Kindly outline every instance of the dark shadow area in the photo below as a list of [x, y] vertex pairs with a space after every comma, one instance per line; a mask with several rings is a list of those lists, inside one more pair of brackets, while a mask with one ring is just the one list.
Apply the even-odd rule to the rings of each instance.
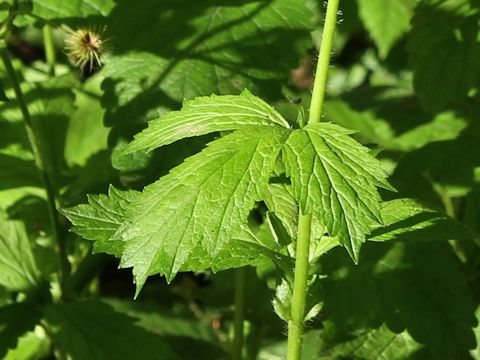
[[368, 111], [373, 114], [378, 118], [387, 122], [394, 131], [397, 137], [417, 127], [432, 121], [434, 116], [424, 112], [419, 101], [415, 96], [411, 95], [398, 96], [395, 92], [397, 89], [386, 86], [381, 86], [373, 87], [365, 86], [354, 90], [344, 95], [343, 98], [351, 108], [359, 112]]
[[388, 243], [366, 244], [362, 250], [360, 264], [355, 267], [342, 248], [331, 252], [322, 260], [325, 272], [330, 277], [324, 280], [326, 298], [325, 307], [325, 317], [333, 322], [339, 331], [339, 336], [346, 337], [356, 329], [367, 328], [377, 328], [384, 323], [394, 332], [400, 332], [406, 329], [412, 337], [425, 347], [413, 358], [424, 359], [461, 359], [468, 358], [469, 352], [475, 345], [475, 338], [472, 329], [476, 324], [475, 308], [458, 262], [448, 244], [444, 242], [431, 243], [411, 242], [386, 242]]
[[406, 154], [401, 160], [390, 179], [401, 195], [417, 199], [431, 206], [443, 208], [439, 195], [434, 188], [434, 184], [445, 189], [452, 188], [465, 193], [474, 185], [474, 169], [480, 165], [480, 150], [477, 137], [466, 135], [453, 140], [431, 143], [419, 149]]
[[25, 186], [35, 186], [40, 187], [42, 186], [42, 182], [35, 164], [33, 160], [24, 160], [17, 157], [6, 155], [0, 153], [0, 190], [20, 187]]
[[[35, 84], [24, 95], [25, 100], [29, 105], [29, 109], [33, 126], [45, 155], [50, 161], [51, 169], [47, 169], [55, 175], [54, 180], [55, 188], [61, 188], [64, 184], [64, 175], [66, 167], [64, 153], [67, 130], [70, 122], [70, 116], [73, 111], [73, 94], [68, 86], [73, 82], [73, 78], [67, 77], [59, 77], [59, 78]], [[9, 115], [12, 119], [5, 121], [0, 121], [0, 147], [7, 147], [11, 145], [20, 145], [22, 150], [32, 151], [28, 141], [24, 123], [19, 110], [17, 101], [13, 100], [7, 103], [0, 104], [0, 113], [17, 110], [18, 114]], [[0, 171], [13, 171], [8, 181], [0, 183], [0, 187], [5, 186], [16, 178], [20, 180], [15, 184], [32, 185], [31, 178], [39, 179], [38, 172], [33, 161], [26, 161], [2, 155], [3, 159]], [[38, 174], [33, 176], [33, 172]], [[41, 185], [37, 181], [36, 185]]]
[[411, 65], [414, 72], [414, 85], [415, 91], [425, 109], [433, 114], [449, 108], [457, 108], [462, 106], [468, 98], [469, 91], [479, 86], [478, 69], [478, 28], [479, 14], [472, 11], [466, 11], [462, 4], [447, 6], [440, 2], [426, 2], [419, 5], [412, 20], [413, 28], [407, 48]]
[[25, 303], [16, 303], [14, 304], [4, 305], [0, 310], [0, 356], [3, 358], [6, 354], [9, 348], [14, 348], [17, 343], [19, 337], [28, 331], [32, 330], [40, 320], [42, 316], [40, 309], [36, 305]]
[[454, 239], [457, 240], [472, 240], [475, 236], [474, 232], [466, 226], [459, 222], [451, 218], [443, 217], [436, 213], [425, 211], [387, 226], [373, 230], [368, 237], [376, 241], [380, 241], [374, 238], [382, 239], [382, 235], [394, 235], [392, 240], [417, 241], [446, 241]]
[[[290, 70], [298, 65], [298, 55], [295, 49], [309, 35], [302, 25], [296, 24], [292, 27], [275, 19], [281, 16], [269, 7], [275, 6], [272, 1], [257, 2], [249, 1], [223, 1], [213, 0], [197, 2], [185, 1], [163, 1], [147, 0], [142, 2], [118, 1], [110, 16], [106, 35], [112, 55], [107, 61], [105, 70], [107, 77], [103, 85], [105, 93], [102, 103], [107, 110], [104, 121], [108, 126], [119, 127], [116, 131], [127, 138], [144, 126], [145, 121], [157, 116], [160, 109], [178, 109], [184, 98], [201, 95], [238, 93], [246, 87], [267, 98], [277, 98], [281, 96], [279, 82], [288, 78]], [[153, 56], [149, 61], [144, 55]], [[117, 71], [117, 66], [126, 70]]]

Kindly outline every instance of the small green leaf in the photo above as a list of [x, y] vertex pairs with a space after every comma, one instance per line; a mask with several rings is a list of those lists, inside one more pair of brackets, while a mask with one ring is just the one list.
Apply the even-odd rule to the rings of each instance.
[[413, 10], [418, 0], [358, 0], [360, 16], [371, 36], [377, 45], [382, 58], [386, 57], [391, 48], [400, 37], [410, 29], [410, 21], [413, 14]]
[[0, 285], [5, 286], [8, 290], [15, 291], [25, 291], [33, 288], [37, 286], [39, 281], [39, 273], [35, 263], [29, 238], [24, 225], [21, 221], [9, 219], [7, 213], [0, 209]]
[[287, 176], [291, 177], [294, 191], [303, 213], [311, 213], [325, 226], [332, 237], [338, 237], [339, 242], [346, 248], [354, 260], [357, 261], [361, 243], [365, 242], [365, 237], [375, 224], [381, 223], [381, 200], [377, 190], [377, 186], [391, 189], [379, 162], [369, 154], [368, 150], [348, 136], [351, 132], [336, 125], [328, 123], [320, 123], [307, 126], [303, 129], [292, 132], [284, 147], [284, 157], [287, 169]]
[[264, 200], [269, 210], [275, 214], [285, 227], [290, 237], [294, 238], [297, 236], [298, 206], [295, 200], [295, 196], [293, 192], [292, 186], [285, 184], [269, 184], [268, 188], [265, 194]]
[[[268, 215], [268, 221], [272, 228], [272, 232], [277, 234], [279, 244], [283, 246], [290, 244], [297, 236], [298, 226], [298, 205], [295, 199], [295, 195], [292, 186], [288, 184], [275, 184], [269, 184], [268, 190], [265, 195], [264, 200], [267, 206], [273, 215]], [[335, 246], [339, 245], [337, 238], [325, 236], [325, 227], [321, 225], [318, 219], [314, 218], [311, 225], [310, 261], [313, 265], [320, 256]], [[293, 256], [295, 250], [293, 246], [288, 248], [289, 254]], [[283, 237], [279, 234], [283, 232], [287, 232]], [[275, 223], [280, 221], [280, 225]]]
[[170, 112], [158, 119], [149, 122], [149, 127], [139, 134], [135, 136], [135, 140], [129, 145], [127, 151], [132, 152], [144, 150], [150, 151], [161, 146], [169, 144], [184, 138], [203, 135], [215, 132], [235, 130], [253, 126], [282, 126], [289, 129], [289, 125], [276, 110], [259, 98], [251, 94], [248, 90], [244, 90], [240, 96], [219, 96], [201, 97], [184, 102], [183, 108], [179, 111]]
[[162, 337], [148, 331], [135, 324], [135, 319], [113, 310], [111, 306], [94, 300], [80, 302], [50, 305], [46, 310], [46, 320], [55, 346], [70, 358], [78, 360], [98, 360], [123, 359], [127, 360], [148, 359], [177, 359]]

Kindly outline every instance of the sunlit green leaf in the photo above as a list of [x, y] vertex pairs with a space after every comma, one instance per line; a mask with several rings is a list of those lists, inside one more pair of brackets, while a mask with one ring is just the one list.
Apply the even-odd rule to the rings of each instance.
[[253, 95], [247, 89], [239, 96], [213, 96], [185, 101], [181, 111], [171, 112], [155, 120], [150, 121], [147, 129], [135, 136], [135, 140], [129, 145], [128, 152], [143, 150], [152, 150], [158, 147], [163, 146], [184, 138], [203, 135], [208, 133], [241, 129], [256, 126], [282, 126], [288, 128], [289, 124], [270, 106], [260, 99]]
[[349, 137], [350, 131], [329, 123], [307, 125], [304, 129], [294, 131], [290, 136], [286, 144], [284, 156], [287, 168], [287, 175], [291, 178], [294, 191], [303, 213], [312, 213], [327, 229], [331, 236], [338, 237], [339, 241], [356, 261], [362, 244], [375, 223], [381, 222], [380, 196], [377, 190], [377, 186], [390, 188], [379, 162], [370, 154], [368, 150]]

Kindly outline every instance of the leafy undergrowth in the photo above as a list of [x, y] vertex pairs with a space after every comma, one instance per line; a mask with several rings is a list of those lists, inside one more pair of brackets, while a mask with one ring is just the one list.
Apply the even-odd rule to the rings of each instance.
[[308, 121], [317, 54], [321, 44], [326, 2], [311, 0], [141, 0], [0, 0], [0, 244], [0, 358], [10, 359], [286, 359], [286, 322], [292, 321], [298, 243], [308, 217], [307, 279], [302, 359], [480, 359], [479, 305], [480, 301], [480, 137], [479, 114], [480, 2], [475, 0], [341, 0], [322, 121]]

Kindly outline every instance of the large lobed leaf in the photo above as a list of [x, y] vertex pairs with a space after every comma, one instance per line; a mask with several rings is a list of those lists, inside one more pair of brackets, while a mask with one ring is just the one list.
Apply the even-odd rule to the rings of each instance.
[[194, 156], [152, 185], [147, 186], [128, 212], [125, 222], [113, 239], [126, 242], [121, 261], [121, 267], [134, 267], [134, 272], [138, 286], [142, 285], [148, 275], [159, 273], [165, 274], [170, 280], [186, 260], [198, 242], [211, 254], [217, 254], [246, 220], [255, 202], [261, 199], [262, 193], [265, 189], [271, 172], [285, 136], [285, 132], [277, 129], [269, 129], [261, 131], [239, 131], [214, 142], [202, 152]]
[[[114, 191], [113, 196], [97, 198], [90, 206], [81, 206], [65, 212], [76, 225], [78, 233], [88, 238], [96, 237], [95, 251], [107, 251], [118, 256], [122, 254], [121, 267], [133, 267], [139, 290], [148, 275], [159, 273], [164, 274], [170, 279], [187, 263], [191, 255], [193, 263], [198, 262], [196, 247], [200, 244], [205, 255], [213, 256], [219, 254], [223, 247], [247, 220], [248, 214], [267, 186], [269, 177], [282, 143], [287, 134], [280, 128], [267, 128], [259, 131], [239, 131], [214, 142], [202, 152], [194, 156], [155, 183], [149, 186], [129, 205], [128, 211], [122, 211], [118, 193]], [[123, 223], [112, 238], [110, 229], [119, 227], [118, 221]], [[106, 235], [100, 237], [95, 234], [99, 230]], [[121, 218], [116, 214], [120, 210]]]
[[307, 125], [304, 129], [293, 131], [285, 145], [284, 156], [287, 171], [287, 175], [291, 177], [293, 187], [303, 213], [311, 213], [321, 221], [331, 236], [337, 236], [341, 244], [346, 247], [353, 259], [357, 261], [361, 243], [365, 242], [365, 237], [376, 223], [381, 223], [381, 200], [376, 187], [391, 188], [386, 179], [386, 175], [377, 160], [369, 154], [368, 150], [348, 136], [351, 132], [334, 124], [324, 123]]
[[[75, 225], [74, 231], [84, 237], [95, 241], [94, 250], [121, 256], [121, 267], [133, 267], [138, 294], [148, 275], [161, 273], [171, 280], [178, 271], [210, 268], [218, 270], [252, 263], [261, 255], [285, 262], [273, 244], [263, 244], [247, 227], [248, 216], [257, 201], [265, 200], [269, 206], [287, 226], [290, 236], [295, 236], [295, 223], [289, 225], [286, 217], [296, 216], [296, 207], [283, 211], [277, 197], [292, 203], [272, 184], [268, 184], [280, 152], [284, 147], [288, 175], [292, 179], [294, 197], [293, 202], [299, 201], [303, 211], [312, 212], [318, 228], [318, 222], [325, 224], [331, 237], [337, 237], [356, 259], [361, 242], [380, 218], [380, 198], [375, 186], [389, 186], [378, 162], [363, 147], [348, 136], [349, 131], [333, 124], [320, 124], [292, 131], [285, 120], [271, 107], [246, 91], [240, 96], [214, 96], [191, 101], [180, 111], [171, 113], [151, 122], [149, 129], [138, 135], [128, 151], [151, 149], [188, 137], [223, 130], [239, 129], [211, 143], [203, 150], [139, 193], [131, 192], [123, 193], [111, 188], [110, 196], [91, 197], [88, 205], [82, 205], [64, 212]], [[324, 236], [323, 229], [318, 238]]]

